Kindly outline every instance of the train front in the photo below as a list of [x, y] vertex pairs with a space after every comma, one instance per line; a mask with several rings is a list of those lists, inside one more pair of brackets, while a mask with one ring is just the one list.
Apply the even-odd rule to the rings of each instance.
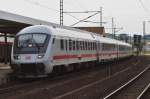
[[11, 58], [12, 62], [12, 67], [14, 74], [18, 77], [42, 77], [46, 76], [46, 75], [48, 68], [45, 66], [48, 65], [48, 53], [46, 54], [50, 38], [50, 33], [49, 29], [42, 26], [31, 26], [22, 30], [17, 34], [15, 38], [14, 43], [12, 50]]

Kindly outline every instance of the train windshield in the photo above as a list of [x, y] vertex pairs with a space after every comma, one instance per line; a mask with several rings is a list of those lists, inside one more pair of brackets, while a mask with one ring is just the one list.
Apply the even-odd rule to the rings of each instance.
[[17, 36], [15, 40], [15, 44], [14, 49], [15, 53], [19, 54], [23, 54], [36, 53], [41, 53], [45, 52], [45, 48], [47, 47], [48, 43], [49, 35], [40, 33], [31, 33], [29, 34], [24, 34]]
[[22, 48], [25, 47], [35, 47], [44, 46], [44, 41], [45, 43], [46, 37], [48, 35], [42, 34], [27, 34], [23, 35], [20, 35], [18, 38], [18, 42], [17, 46]]

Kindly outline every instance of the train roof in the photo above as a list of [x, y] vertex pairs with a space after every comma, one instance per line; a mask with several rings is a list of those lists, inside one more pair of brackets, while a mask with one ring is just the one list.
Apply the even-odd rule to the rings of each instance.
[[99, 41], [103, 43], [116, 44], [128, 46], [132, 46], [130, 44], [117, 40], [105, 37], [102, 37], [101, 35], [94, 33], [78, 29], [68, 27], [64, 27], [64, 28], [60, 26], [55, 26], [51, 25], [53, 26], [40, 25], [36, 25], [34, 26], [30, 26], [26, 28], [25, 28], [18, 33], [17, 35], [27, 33], [47, 33], [51, 35], [64, 37], [76, 38], [80, 40], [80, 39], [91, 40], [95, 41]]

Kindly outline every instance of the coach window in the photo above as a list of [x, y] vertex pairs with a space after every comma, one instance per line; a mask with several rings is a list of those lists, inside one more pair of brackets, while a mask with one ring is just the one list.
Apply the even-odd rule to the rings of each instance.
[[89, 47], [90, 45], [89, 49], [90, 48], [89, 50], [91, 50], [91, 42], [89, 42]]
[[83, 45], [83, 40], [82, 43], [82, 50], [84, 50]]
[[68, 43], [66, 39], [65, 42], [66, 52], [68, 48]]
[[90, 43], [90, 41], [88, 45], [89, 47], [89, 51], [91, 46]]
[[86, 40], [85, 43], [85, 50], [87, 50]]
[[104, 48], [104, 43], [101, 43], [101, 47], [103, 48], [101, 48], [103, 52]]
[[80, 41], [80, 50], [82, 50], [82, 41]]
[[84, 50], [84, 41], [82, 41], [82, 50]]
[[79, 50], [81, 50], [80, 41], [78, 41]]
[[86, 41], [84, 41], [84, 50], [86, 50]]
[[64, 40], [62, 39], [61, 38], [60, 43], [61, 50], [64, 50]]
[[79, 50], [81, 50], [80, 41], [78, 41]]
[[88, 42], [88, 50], [90, 50], [90, 42]]
[[82, 49], [84, 50], [84, 41], [82, 41], [82, 46], [83, 48]]
[[92, 50], [92, 43], [94, 42], [90, 42], [90, 50]]
[[82, 50], [84, 50], [84, 41], [82, 41]]
[[91, 42], [89, 42], [89, 50], [91, 50]]
[[119, 51], [123, 51], [123, 46], [121, 44], [119, 47]]
[[93, 42], [91, 42], [91, 50], [93, 50]]
[[86, 43], [85, 45], [86, 47], [86, 51], [88, 47], [87, 41], [84, 43]]
[[103, 51], [105, 51], [105, 43], [103, 43], [102, 46]]
[[82, 50], [82, 41], [80, 41], [80, 50]]
[[76, 41], [76, 49], [79, 50], [79, 43], [80, 42]]
[[94, 50], [94, 42], [92, 42], [92, 50]]
[[69, 40], [69, 50], [72, 50], [72, 40]]
[[94, 42], [92, 42], [92, 50], [94, 50]]
[[90, 50], [90, 42], [88, 42], [88, 50]]
[[84, 50], [84, 41], [82, 41], [82, 50]]
[[95, 50], [95, 42], [93, 42], [93, 50]]
[[84, 41], [82, 41], [82, 50], [84, 50]]
[[73, 50], [75, 50], [75, 41], [73, 41]]

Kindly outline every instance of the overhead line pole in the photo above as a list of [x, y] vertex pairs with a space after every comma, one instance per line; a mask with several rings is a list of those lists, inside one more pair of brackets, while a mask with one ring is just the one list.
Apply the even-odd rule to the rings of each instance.
[[63, 0], [60, 0], [60, 25], [63, 25]]

